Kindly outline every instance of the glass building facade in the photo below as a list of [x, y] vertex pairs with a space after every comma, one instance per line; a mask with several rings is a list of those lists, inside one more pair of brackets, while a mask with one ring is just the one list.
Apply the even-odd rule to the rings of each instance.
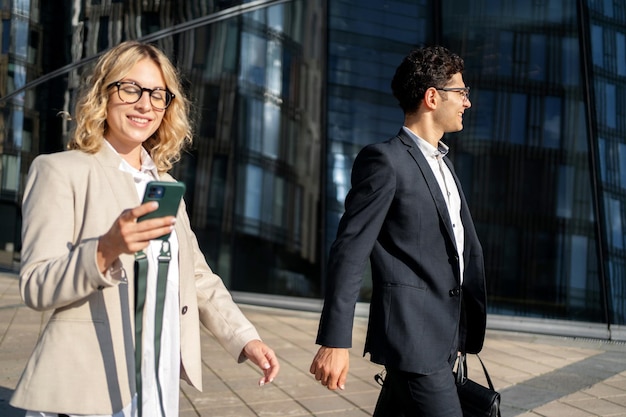
[[[303, 308], [322, 299], [326, 260], [350, 185], [350, 171], [357, 152], [366, 144], [390, 138], [401, 128], [403, 116], [389, 89], [396, 66], [413, 46], [441, 43], [465, 59], [464, 81], [472, 88], [472, 107], [466, 114], [464, 131], [444, 137], [469, 203], [485, 253], [490, 314], [540, 326], [568, 323], [588, 334], [626, 341], [626, 63], [626, 5], [613, 0], [426, 0], [396, 1], [352, 0], [162, 1], [110, 0], [43, 2], [35, 0], [0, 0], [2, 18], [0, 73], [0, 267], [18, 268], [20, 247], [20, 204], [27, 169], [35, 155], [62, 150], [72, 130], [71, 115], [77, 91], [92, 63], [101, 52], [125, 39], [139, 39], [159, 45], [178, 66], [193, 104], [196, 131], [194, 147], [171, 173], [187, 184], [186, 199], [193, 226], [209, 263], [237, 296]], [[367, 302], [372, 288], [366, 273], [360, 300]]]

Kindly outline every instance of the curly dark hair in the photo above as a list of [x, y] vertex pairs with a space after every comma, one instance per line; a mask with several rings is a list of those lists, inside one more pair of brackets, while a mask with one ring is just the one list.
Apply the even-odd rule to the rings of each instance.
[[431, 87], [439, 88], [444, 87], [454, 74], [463, 72], [464, 62], [462, 58], [441, 46], [430, 46], [412, 50], [403, 60], [397, 69], [391, 83], [392, 92], [405, 114], [415, 113], [427, 89]]

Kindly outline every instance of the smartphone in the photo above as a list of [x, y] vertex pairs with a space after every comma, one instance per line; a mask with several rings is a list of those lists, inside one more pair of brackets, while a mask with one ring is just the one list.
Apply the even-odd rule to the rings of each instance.
[[[157, 201], [159, 205], [158, 209], [152, 212], [138, 218], [138, 221], [154, 218], [169, 216], [176, 216], [182, 197], [185, 191], [185, 184], [181, 182], [152, 181], [148, 183], [141, 204], [152, 201]], [[167, 240], [170, 235], [169, 233], [157, 239]]]

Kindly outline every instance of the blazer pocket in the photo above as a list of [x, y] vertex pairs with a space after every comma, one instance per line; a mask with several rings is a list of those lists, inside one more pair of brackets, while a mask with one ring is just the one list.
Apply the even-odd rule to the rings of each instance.
[[413, 349], [410, 345], [413, 341], [420, 340], [424, 326], [424, 314], [422, 314], [427, 290], [415, 286], [392, 284], [387, 284], [383, 286], [383, 310], [385, 317], [385, 328], [390, 344], [394, 345], [399, 350], [406, 348]]

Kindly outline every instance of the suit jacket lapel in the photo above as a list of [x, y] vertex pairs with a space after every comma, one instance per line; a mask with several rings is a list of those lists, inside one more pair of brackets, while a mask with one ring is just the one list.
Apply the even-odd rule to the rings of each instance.
[[439, 215], [443, 222], [451, 240], [456, 247], [452, 225], [445, 200], [440, 187], [436, 179], [428, 162], [421, 151], [414, 145], [413, 141], [402, 129], [398, 136], [403, 143], [408, 146], [408, 151], [417, 164], [426, 183], [436, 207]]

